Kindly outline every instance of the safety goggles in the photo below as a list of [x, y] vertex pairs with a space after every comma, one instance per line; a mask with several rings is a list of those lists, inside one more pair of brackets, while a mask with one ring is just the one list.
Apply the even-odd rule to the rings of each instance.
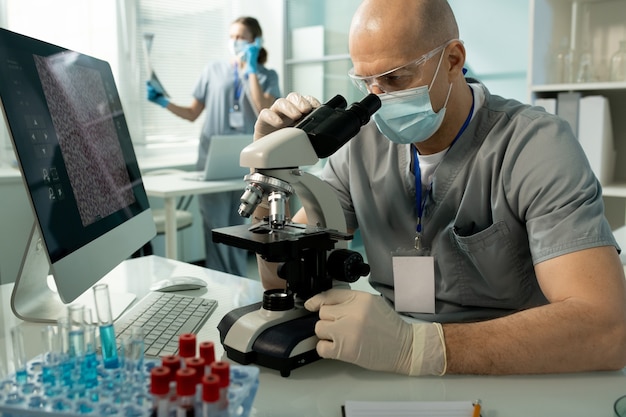
[[417, 69], [431, 58], [436, 55], [457, 39], [453, 39], [425, 54], [413, 61], [385, 72], [379, 74], [368, 76], [362, 76], [354, 74], [354, 67], [349, 70], [348, 75], [356, 87], [365, 94], [369, 94], [376, 87], [385, 93], [390, 93], [406, 89], [412, 86], [412, 84], [418, 72]]

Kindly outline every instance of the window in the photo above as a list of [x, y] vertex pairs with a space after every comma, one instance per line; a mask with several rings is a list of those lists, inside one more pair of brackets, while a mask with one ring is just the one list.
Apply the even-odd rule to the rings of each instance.
[[155, 72], [174, 102], [184, 105], [191, 103], [193, 90], [196, 81], [207, 62], [214, 59], [223, 59], [228, 56], [227, 46], [228, 32], [233, 7], [230, 1], [223, 0], [200, 1], [196, 0], [136, 0], [136, 22], [129, 22], [128, 26], [135, 34], [129, 34], [129, 38], [133, 39], [133, 44], [129, 53], [137, 55], [137, 60], [128, 60], [139, 64], [134, 68], [129, 68], [129, 73], [137, 75], [133, 82], [134, 88], [141, 93], [133, 95], [137, 103], [132, 107], [140, 112], [132, 118], [143, 126], [140, 133], [134, 141], [148, 144], [192, 142], [197, 143], [200, 133], [204, 113], [193, 123], [182, 119], [146, 100], [145, 81], [148, 77], [148, 65], [143, 46], [145, 34], [154, 34], [150, 54], [150, 61]]
[[[115, 8], [115, 2], [94, 0], [56, 0], [52, 2], [46, 2], [38, 0], [2, 0], [0, 4], [0, 25], [6, 29], [97, 57], [110, 62], [117, 79], [117, 46]], [[7, 161], [16, 161], [13, 152], [5, 125], [4, 118], [0, 118], [0, 162]]]
[[[193, 144], [197, 143], [202, 121], [188, 122], [147, 101], [146, 96], [145, 81], [148, 77], [147, 60], [144, 51], [144, 34], [150, 33], [154, 35], [151, 51], [151, 62], [156, 72], [175, 102], [182, 104], [190, 103], [192, 90], [204, 66], [210, 59], [223, 59], [228, 56], [227, 46], [228, 30], [232, 15], [238, 11], [238, 3], [225, 0], [200, 1], [196, 0], [124, 0], [112, 1], [90, 0], [56, 0], [52, 2], [37, 0], [0, 0], [0, 25], [10, 30], [100, 58], [109, 62], [114, 73], [133, 139], [136, 144], [152, 144], [189, 142]], [[0, 158], [11, 161], [13, 152], [4, 125], [4, 121], [0, 119]]]

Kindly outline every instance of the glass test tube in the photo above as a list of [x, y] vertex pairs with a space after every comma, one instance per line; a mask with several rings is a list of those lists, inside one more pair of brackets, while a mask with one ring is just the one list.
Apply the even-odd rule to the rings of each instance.
[[129, 377], [132, 378], [141, 378], [143, 375], [143, 366], [144, 362], [145, 348], [143, 328], [139, 327], [131, 327], [131, 335], [124, 342], [124, 358], [125, 368]]
[[85, 336], [84, 338], [85, 330], [84, 321], [85, 309], [82, 304], [70, 304], [68, 307], [69, 329], [69, 353], [70, 357], [82, 357], [85, 352]]
[[27, 369], [27, 364], [23, 332], [21, 326], [18, 325], [11, 328], [11, 335], [13, 351], [13, 355], [15, 370], [15, 379], [18, 384], [22, 384], [26, 383], [28, 378]]
[[102, 283], [94, 286], [93, 291], [99, 328], [104, 367], [109, 369], [114, 368], [118, 368], [119, 364], [115, 334], [108, 285]]
[[56, 371], [59, 364], [60, 348], [58, 327], [50, 325], [44, 327], [41, 331], [42, 343], [44, 350], [42, 358], [42, 381], [44, 385], [55, 385], [57, 381]]
[[98, 361], [97, 356], [97, 337], [96, 326], [93, 322], [92, 313], [90, 308], [85, 308], [84, 313], [84, 348], [85, 352], [82, 367], [83, 380], [87, 388], [93, 388], [98, 385], [97, 372]]
[[70, 349], [69, 333], [70, 331], [70, 320], [68, 316], [62, 316], [57, 321], [58, 330], [59, 356], [58, 358], [59, 362], [57, 369], [58, 378], [60, 385], [70, 385], [71, 373], [73, 366], [72, 360], [69, 355]]

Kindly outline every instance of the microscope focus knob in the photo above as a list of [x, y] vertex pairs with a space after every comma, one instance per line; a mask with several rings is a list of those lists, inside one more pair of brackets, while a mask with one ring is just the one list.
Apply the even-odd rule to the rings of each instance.
[[360, 253], [346, 249], [337, 249], [330, 253], [327, 260], [327, 272], [330, 277], [339, 281], [347, 282], [351, 283], [356, 281], [362, 276], [367, 276], [370, 272], [370, 267], [364, 260]]

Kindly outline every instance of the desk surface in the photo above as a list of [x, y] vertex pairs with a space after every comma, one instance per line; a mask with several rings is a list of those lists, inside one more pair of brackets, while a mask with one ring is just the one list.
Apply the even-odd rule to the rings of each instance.
[[179, 173], [158, 175], [144, 175], [142, 178], [147, 195], [157, 197], [165, 198], [196, 194], [217, 193], [215, 192], [242, 190], [246, 187], [246, 183], [243, 178], [219, 181], [201, 181], [188, 179], [190, 172]]
[[[329, 360], [321, 360], [292, 371], [289, 378], [282, 378], [277, 371], [261, 368], [260, 385], [254, 405], [254, 417], [318, 416], [341, 417], [340, 406], [347, 400], [400, 401], [444, 401], [482, 399], [484, 417], [503, 417], [580, 416], [609, 417], [613, 415], [613, 402], [626, 393], [626, 375], [625, 371], [550, 375], [493, 377], [479, 376], [410, 377], [388, 373], [368, 371], [350, 364]], [[140, 297], [146, 294], [151, 283], [157, 280], [177, 275], [192, 275], [205, 279], [209, 285], [205, 289], [186, 292], [195, 295], [218, 299], [219, 306], [198, 335], [198, 340], [211, 340], [216, 342], [216, 354], [220, 357], [224, 352], [219, 343], [219, 334], [216, 327], [222, 316], [235, 307], [249, 304], [260, 300], [262, 292], [259, 282], [163, 258], [153, 256], [126, 261], [105, 278], [113, 291], [131, 291]], [[0, 311], [0, 353], [5, 350], [11, 358], [8, 329], [16, 324], [23, 326], [27, 340], [27, 354], [29, 358], [39, 353], [39, 325], [21, 322], [11, 314], [8, 302], [12, 284], [0, 285], [2, 304]]]

